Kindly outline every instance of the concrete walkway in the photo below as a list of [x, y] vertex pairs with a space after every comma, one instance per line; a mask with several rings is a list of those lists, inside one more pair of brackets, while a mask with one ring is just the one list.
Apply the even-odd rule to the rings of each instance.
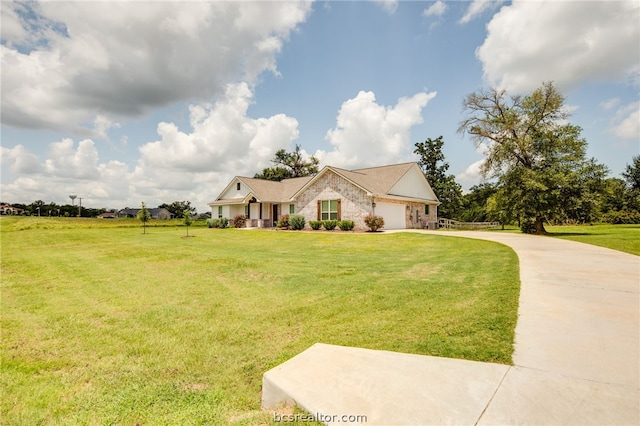
[[265, 374], [263, 380], [263, 409], [294, 403], [329, 424], [362, 423], [365, 415], [367, 424], [397, 425], [404, 424], [640, 424], [640, 257], [586, 244], [546, 237], [490, 232], [470, 232], [414, 231], [430, 234], [491, 240], [510, 246], [520, 259], [521, 289], [513, 366], [318, 344]]

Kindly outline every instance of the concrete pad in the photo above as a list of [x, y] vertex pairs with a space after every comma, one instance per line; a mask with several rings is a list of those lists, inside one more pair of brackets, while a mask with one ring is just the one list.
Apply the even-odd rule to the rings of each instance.
[[538, 425], [640, 425], [640, 390], [631, 388], [572, 378], [551, 373], [519, 367], [513, 367], [509, 371], [489, 406], [477, 425], [518, 425], [523, 424]]
[[457, 424], [475, 424], [491, 399], [510, 366], [461, 360], [320, 344], [315, 345], [263, 375], [263, 409], [295, 404], [312, 414], [325, 419], [327, 424], [345, 423], [340, 416], [366, 416], [366, 424], [376, 425]]

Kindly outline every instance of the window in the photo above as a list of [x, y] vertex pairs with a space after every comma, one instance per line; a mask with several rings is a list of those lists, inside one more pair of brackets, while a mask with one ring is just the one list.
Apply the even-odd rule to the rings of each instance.
[[425, 215], [429, 215], [429, 205], [425, 205], [425, 207], [424, 211]]
[[241, 183], [239, 182], [237, 182], [236, 187], [237, 190], [239, 191], [241, 188]]
[[245, 212], [244, 215], [248, 217], [249, 217], [249, 205], [245, 205], [244, 208]]
[[321, 200], [321, 220], [338, 220], [338, 200]]
[[223, 208], [222, 206], [218, 206], [218, 218], [222, 218], [223, 212]]
[[289, 214], [294, 214], [295, 212], [295, 206], [294, 204], [290, 204], [289, 207]]

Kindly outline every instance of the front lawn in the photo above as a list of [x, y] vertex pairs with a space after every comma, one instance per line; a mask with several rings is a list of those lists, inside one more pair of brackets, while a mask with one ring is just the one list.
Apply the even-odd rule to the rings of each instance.
[[415, 234], [342, 234], [195, 228], [190, 231], [194, 238], [181, 238], [186, 232], [181, 226], [151, 227], [144, 236], [141, 227], [124, 227], [98, 220], [48, 219], [46, 229], [33, 218], [1, 218], [2, 297], [2, 423], [6, 425], [39, 424], [269, 424], [271, 416], [259, 411], [262, 374], [317, 342], [511, 364], [519, 289], [517, 255], [506, 246], [484, 241]]
[[551, 236], [595, 245], [609, 248], [629, 253], [636, 255], [640, 255], [640, 225], [620, 225], [600, 224], [598, 225], [551, 226], [545, 227]]

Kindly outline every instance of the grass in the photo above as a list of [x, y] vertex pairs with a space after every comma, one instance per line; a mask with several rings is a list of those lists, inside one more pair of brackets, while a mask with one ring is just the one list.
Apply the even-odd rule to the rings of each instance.
[[[551, 237], [566, 239], [608, 248], [636, 255], [640, 255], [640, 225], [584, 224], [586, 225], [568, 225], [556, 226], [546, 225], [545, 227]], [[503, 231], [492, 229], [495, 232], [509, 232], [520, 233], [519, 227], [510, 226]]]
[[74, 219], [1, 218], [2, 268], [2, 424], [268, 424], [272, 416], [259, 410], [262, 374], [317, 342], [511, 364], [519, 288], [517, 257], [511, 249], [491, 242], [413, 234], [344, 234], [192, 228], [187, 240], [183, 226], [150, 227], [144, 236], [138, 221], [115, 221]]
[[636, 255], [640, 255], [640, 225], [620, 225], [601, 224], [597, 225], [552, 226], [546, 226], [547, 231], [554, 237], [576, 241], [609, 248], [620, 251]]

